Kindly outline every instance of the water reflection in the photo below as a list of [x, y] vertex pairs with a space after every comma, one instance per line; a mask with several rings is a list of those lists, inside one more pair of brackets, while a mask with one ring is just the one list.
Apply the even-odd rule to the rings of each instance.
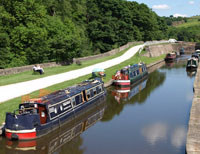
[[146, 136], [147, 141], [151, 142], [149, 143], [153, 145], [160, 140], [166, 140], [167, 136], [167, 132], [168, 128], [167, 124], [163, 123], [158, 123], [160, 122], [156, 123], [155, 123], [145, 127], [145, 128], [142, 129], [142, 134], [145, 138]]
[[[149, 75], [147, 80], [145, 80], [141, 83], [140, 84], [133, 87], [130, 87], [130, 91], [134, 92], [133, 93], [129, 95], [129, 93], [124, 94], [128, 96], [128, 98], [122, 100], [121, 98], [116, 100], [116, 91], [115, 87], [110, 88], [108, 89], [107, 104], [107, 108], [105, 112], [105, 114], [102, 120], [103, 121], [110, 121], [116, 115], [118, 115], [123, 111], [124, 105], [129, 104], [133, 104], [137, 103], [141, 104], [145, 102], [145, 101], [151, 93], [152, 92], [157, 88], [163, 84], [166, 77], [166, 73], [162, 72], [156, 70], [150, 74]], [[143, 90], [138, 89], [139, 87], [143, 87], [143, 89], [141, 88]], [[124, 103], [119, 103], [119, 102], [123, 102]]]
[[192, 78], [196, 76], [196, 71], [194, 71], [186, 70], [187, 74], [188, 77]]
[[[80, 148], [83, 142], [83, 139], [79, 135], [97, 122], [101, 120], [104, 114], [105, 109], [106, 105], [105, 102], [105, 98], [101, 98], [104, 100], [100, 100], [93, 106], [91, 106], [83, 111], [81, 114], [77, 115], [76, 116], [73, 120], [65, 124], [65, 125], [44, 137], [36, 140], [24, 141], [13, 141], [5, 139], [1, 140], [2, 144], [6, 144], [5, 154], [6, 153], [13, 153], [17, 154], [30, 153], [46, 154], [46, 153], [50, 154], [55, 153], [71, 153], [80, 154], [84, 153], [84, 149]], [[2, 153], [4, 152], [3, 148], [0, 152]]]
[[180, 126], [176, 128], [175, 129], [171, 136], [171, 141], [172, 145], [176, 147], [177, 148], [179, 148], [184, 145], [186, 141], [186, 137], [187, 131], [185, 127], [184, 126]]
[[116, 87], [112, 92], [112, 94], [117, 102], [119, 103], [126, 102], [126, 101], [131, 99], [134, 96], [140, 92], [146, 87], [147, 79], [144, 79], [144, 80], [140, 82], [140, 83], [136, 85], [131, 87], [132, 86], [124, 87]]
[[[165, 141], [168, 139], [168, 134], [171, 138], [171, 144], [178, 149], [184, 145], [186, 141], [186, 137], [187, 131], [185, 127], [183, 126], [179, 126], [172, 130], [168, 129], [170, 128], [166, 123], [158, 122], [157, 122], [144, 127], [141, 132], [142, 134], [151, 145], [156, 145], [158, 142]], [[171, 131], [171, 136], [170, 134]]]

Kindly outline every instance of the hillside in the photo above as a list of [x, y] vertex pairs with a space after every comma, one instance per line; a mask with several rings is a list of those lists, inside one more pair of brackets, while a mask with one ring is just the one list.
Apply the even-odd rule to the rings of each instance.
[[180, 28], [184, 27], [185, 28], [192, 27], [200, 25], [200, 16], [196, 16], [188, 18], [187, 17], [187, 22], [181, 23], [175, 26], [175, 27]]
[[118, 0], [64, 0], [60, 1], [56, 0], [45, 0], [41, 1], [35, 0], [1, 0], [0, 4], [0, 69], [4, 68], [20, 66], [48, 62], [66, 62], [70, 63], [74, 57], [82, 57], [99, 53], [103, 53], [123, 45], [129, 42], [136, 41], [159, 40], [167, 38], [167, 26], [164, 20], [144, 4], [140, 4], [134, 1]]

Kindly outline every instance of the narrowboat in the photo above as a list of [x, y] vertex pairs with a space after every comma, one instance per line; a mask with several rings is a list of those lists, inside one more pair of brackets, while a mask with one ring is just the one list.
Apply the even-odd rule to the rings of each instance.
[[126, 101], [131, 99], [134, 96], [140, 92], [146, 87], [147, 79], [146, 77], [143, 81], [137, 84], [132, 87], [133, 86], [125, 87], [118, 87], [114, 90], [112, 91], [112, 95], [114, 96], [116, 101], [119, 103], [122, 101]]
[[193, 70], [197, 69], [198, 65], [198, 59], [193, 57], [192, 57], [188, 59], [187, 62], [186, 69], [189, 70]]
[[184, 52], [184, 49], [183, 46], [180, 50], [180, 55], [182, 55], [186, 52]]
[[[94, 106], [89, 106], [83, 110], [82, 114], [77, 114], [72, 121], [66, 123], [61, 127], [52, 132], [45, 136], [38, 139], [32, 140], [25, 140], [19, 141], [16, 143], [15, 141], [9, 140], [5, 143], [3, 143], [7, 145], [6, 148], [6, 152], [11, 153], [19, 153], [24, 151], [34, 153], [49, 153], [47, 154], [59, 153], [60, 149], [64, 147], [68, 150], [64, 152], [67, 153], [71, 153], [71, 148], [76, 149], [77, 148], [73, 145], [79, 142], [80, 144], [80, 137], [77, 137], [82, 133], [102, 119], [106, 108], [106, 97], [102, 97], [102, 99], [97, 101]], [[69, 142], [74, 139], [76, 139], [72, 142]], [[78, 149], [80, 147], [78, 146], [77, 146]]]
[[177, 56], [176, 57], [176, 53], [172, 52], [170, 53], [168, 53], [165, 58], [165, 61], [171, 61], [175, 60]]
[[200, 58], [198, 53], [192, 53], [191, 57], [193, 57], [197, 59], [199, 63]]
[[103, 85], [104, 85], [103, 81], [99, 78], [94, 78], [96, 79], [84, 81], [77, 85], [71, 87], [65, 88], [67, 89], [57, 91], [36, 99], [31, 99], [23, 103], [19, 104], [19, 108], [12, 113], [6, 113], [5, 128], [5, 135], [8, 139], [19, 140], [35, 139], [44, 135], [61, 126], [68, 120], [74, 116], [79, 113], [85, 108], [90, 105], [95, 103], [99, 99], [106, 96], [106, 91]]
[[194, 52], [197, 53], [200, 57], [200, 49], [198, 49]]
[[136, 64], [130, 65], [125, 67], [119, 71], [117, 71], [115, 75], [112, 76], [113, 82], [114, 85], [119, 86], [129, 86], [133, 84], [135, 84], [145, 77], [147, 75], [148, 75], [147, 69], [145, 64], [143, 63], [138, 63], [140, 64]]

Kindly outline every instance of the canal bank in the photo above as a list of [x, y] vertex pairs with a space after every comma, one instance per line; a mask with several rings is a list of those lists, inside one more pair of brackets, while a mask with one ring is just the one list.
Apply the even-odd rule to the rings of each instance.
[[197, 70], [197, 71], [195, 79], [193, 88], [194, 92], [193, 100], [191, 109], [190, 114], [190, 118], [188, 128], [187, 138], [186, 149], [187, 154], [195, 154], [200, 153], [200, 65]]
[[[148, 73], [150, 73], [154, 71], [156, 69], [164, 65], [164, 59], [158, 61], [147, 65]], [[113, 83], [113, 79], [109, 80], [108, 82], [104, 83], [104, 87], [106, 87], [106, 88], [112, 85]]]

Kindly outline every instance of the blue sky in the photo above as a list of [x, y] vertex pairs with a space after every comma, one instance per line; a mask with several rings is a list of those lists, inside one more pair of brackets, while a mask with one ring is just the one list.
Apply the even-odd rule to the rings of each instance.
[[184, 16], [189, 17], [197, 15], [200, 15], [200, 0], [128, 0], [131, 1], [135, 1], [139, 3], [143, 3], [145, 4], [154, 11], [160, 16], [168, 16], [172, 15], [177, 16]]

